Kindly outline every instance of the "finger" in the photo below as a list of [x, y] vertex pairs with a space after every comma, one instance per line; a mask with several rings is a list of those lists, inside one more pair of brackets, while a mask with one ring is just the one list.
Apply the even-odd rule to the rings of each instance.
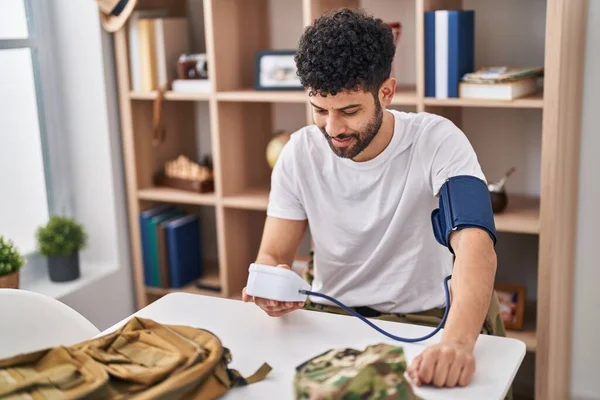
[[439, 356], [436, 363], [433, 374], [433, 384], [437, 387], [442, 387], [445, 385], [449, 370], [451, 365], [454, 360], [454, 351], [450, 349], [447, 350], [443, 348], [439, 351]]
[[251, 302], [253, 301], [253, 297], [248, 295], [246, 291], [246, 288], [243, 288], [242, 293], [242, 300], [245, 302]]
[[414, 381], [415, 385], [419, 386], [421, 383], [418, 374], [422, 358], [419, 354], [413, 361], [407, 369], [408, 376]]
[[471, 357], [465, 362], [460, 375], [459, 381], [459, 385], [461, 386], [465, 386], [469, 384], [472, 378], [474, 371], [475, 368], [474, 359]]
[[292, 310], [278, 310], [276, 311], [266, 311], [267, 315], [271, 316], [272, 317], [279, 317], [284, 315], [290, 312]]
[[430, 384], [432, 381], [436, 363], [439, 355], [439, 351], [436, 347], [435, 349], [429, 349], [424, 352], [418, 374], [419, 379], [426, 384]]
[[463, 369], [464, 363], [462, 360], [456, 359], [451, 365], [449, 369], [448, 374], [446, 381], [446, 386], [451, 387], [455, 387], [458, 383], [458, 381]]

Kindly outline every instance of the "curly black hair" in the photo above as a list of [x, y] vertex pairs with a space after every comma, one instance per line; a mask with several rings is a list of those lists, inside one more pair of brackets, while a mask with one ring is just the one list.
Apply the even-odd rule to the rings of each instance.
[[343, 8], [323, 15], [315, 20], [312, 25], [306, 28], [300, 39], [295, 59], [298, 75], [303, 86], [310, 91], [311, 96], [318, 94], [325, 96], [329, 94], [334, 95], [345, 90], [363, 90], [375, 94], [383, 82], [390, 77], [392, 63], [395, 53], [394, 40], [391, 27], [378, 18], [373, 17], [363, 10]]

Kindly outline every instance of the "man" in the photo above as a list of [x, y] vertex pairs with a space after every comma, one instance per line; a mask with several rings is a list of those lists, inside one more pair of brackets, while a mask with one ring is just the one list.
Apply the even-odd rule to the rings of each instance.
[[[300, 41], [296, 59], [299, 77], [308, 91], [315, 124], [298, 130], [283, 149], [273, 170], [267, 216], [257, 263], [289, 268], [308, 226], [314, 241], [314, 259], [311, 282], [313, 291], [324, 293], [374, 318], [438, 325], [445, 307], [444, 278], [451, 274], [451, 307], [440, 342], [425, 349], [410, 365], [409, 374], [416, 383], [450, 387], [468, 385], [475, 369], [473, 350], [479, 333], [503, 335], [493, 290], [496, 267], [495, 233], [485, 178], [472, 147], [462, 132], [446, 118], [426, 113], [405, 113], [387, 109], [396, 90], [396, 82], [390, 75], [395, 49], [391, 29], [381, 21], [356, 10], [344, 9], [320, 18], [307, 28]], [[243, 300], [253, 301], [271, 316], [277, 317], [301, 308], [336, 312], [336, 307], [319, 298], [311, 298], [305, 303], [287, 303], [251, 298], [244, 291]], [[469, 221], [459, 227], [443, 225], [444, 218], [453, 213], [456, 220]], [[439, 209], [442, 199], [450, 208]], [[432, 225], [443, 224], [435, 234]]]

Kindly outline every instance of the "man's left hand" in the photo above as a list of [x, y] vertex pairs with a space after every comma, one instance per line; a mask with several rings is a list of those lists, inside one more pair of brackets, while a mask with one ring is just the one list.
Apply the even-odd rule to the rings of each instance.
[[446, 387], [465, 386], [469, 384], [472, 378], [475, 368], [475, 361], [472, 348], [460, 343], [449, 341], [443, 341], [427, 348], [415, 358], [407, 370], [408, 375], [413, 381], [418, 386], [425, 384], [431, 384], [437, 387]]

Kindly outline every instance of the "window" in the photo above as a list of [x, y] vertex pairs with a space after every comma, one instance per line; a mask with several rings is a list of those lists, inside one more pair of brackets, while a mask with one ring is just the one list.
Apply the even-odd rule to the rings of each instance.
[[57, 96], [52, 91], [52, 68], [49, 55], [50, 49], [45, 44], [49, 13], [41, 8], [47, 7], [45, 0], [1, 0], [0, 5], [0, 189], [0, 234], [14, 242], [23, 255], [35, 253], [35, 229], [46, 222], [53, 212], [69, 212], [70, 208], [65, 200], [68, 196], [68, 185], [60, 183], [65, 179], [60, 173], [66, 170], [61, 162], [59, 143], [56, 136], [57, 130], [50, 122], [58, 118], [48, 118], [54, 111], [51, 96]]

